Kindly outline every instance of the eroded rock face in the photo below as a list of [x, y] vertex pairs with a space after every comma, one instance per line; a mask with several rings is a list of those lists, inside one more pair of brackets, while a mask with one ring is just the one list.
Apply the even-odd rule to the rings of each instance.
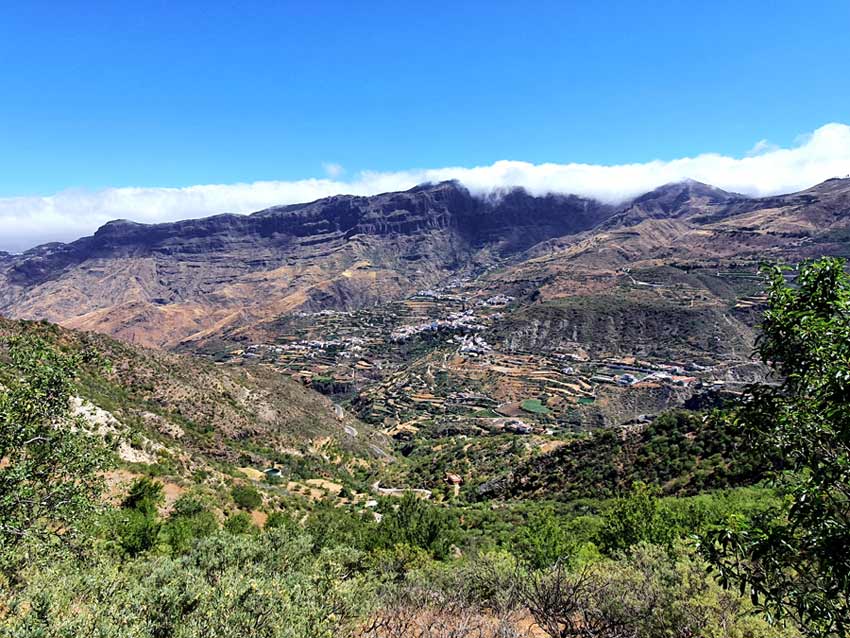
[[664, 186], [616, 208], [575, 196], [532, 196], [520, 189], [482, 200], [452, 181], [369, 197], [341, 195], [299, 205], [275, 207], [250, 215], [222, 215], [167, 224], [145, 225], [123, 220], [107, 223], [93, 235], [68, 244], [45, 244], [20, 255], [0, 254], [0, 313], [16, 318], [47, 319], [73, 328], [100, 331], [145, 345], [167, 346], [207, 339], [228, 329], [254, 325], [297, 310], [355, 309], [396, 299], [446, 280], [449, 276], [478, 274], [497, 264], [510, 267], [492, 281], [495, 291], [523, 298], [535, 295], [543, 299], [610, 292], [624, 271], [667, 264], [718, 265], [722, 262], [792, 261], [824, 254], [846, 254], [850, 230], [850, 179], [833, 179], [799, 193], [767, 198], [749, 198], [692, 181]]
[[610, 208], [590, 200], [564, 196], [533, 197], [519, 190], [491, 200], [477, 199], [457, 183], [444, 183], [370, 197], [336, 196], [305, 204], [272, 208], [250, 215], [225, 215], [165, 224], [148, 225], [122, 220], [107, 223], [93, 235], [68, 244], [47, 244], [17, 256], [0, 256], [0, 312], [19, 318], [43, 318], [77, 328], [101, 331], [147, 345], [165, 345], [222, 327], [262, 319], [299, 309], [354, 308], [400, 297], [453, 273], [471, 272], [523, 251], [537, 242], [590, 228], [610, 214]]

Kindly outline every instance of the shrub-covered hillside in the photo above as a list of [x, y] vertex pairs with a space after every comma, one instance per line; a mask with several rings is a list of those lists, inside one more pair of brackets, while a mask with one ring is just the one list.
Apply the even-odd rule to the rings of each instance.
[[[850, 280], [841, 261], [826, 260], [802, 266], [798, 280], [789, 285], [780, 269], [772, 270], [759, 356], [776, 372], [777, 382], [757, 384], [709, 417], [681, 410], [620, 432], [577, 437], [529, 458], [498, 480], [486, 482], [474, 495], [380, 488], [378, 482], [355, 494], [374, 475], [356, 447], [317, 445], [301, 453], [304, 465], [287, 470], [338, 473], [340, 484], [317, 478], [300, 482], [273, 475], [247, 480], [252, 468], [237, 469], [196, 452], [209, 469], [195, 472], [168, 504], [170, 482], [150, 475], [166, 460], [145, 464], [148, 472], [119, 487], [105, 480], [128, 431], [147, 436], [140, 451], [175, 459], [150, 429], [129, 430], [109, 413], [87, 410], [78, 395], [110, 397], [122, 372], [98, 373], [106, 354], [128, 366], [178, 366], [177, 359], [128, 359], [90, 339], [38, 325], [22, 325], [4, 339], [0, 393], [0, 632], [18, 638], [88, 635], [143, 638], [258, 635], [279, 638], [522, 638], [837, 638], [847, 636], [849, 553], [847, 408]], [[427, 459], [412, 449], [393, 472], [427, 472]], [[228, 391], [239, 377], [216, 377], [216, 366], [198, 369], [196, 376]], [[506, 449], [500, 436], [480, 467], [498, 473], [497, 452], [521, 455], [522, 449]], [[128, 391], [125, 406], [153, 405], [154, 388]], [[229, 449], [249, 455], [238, 435]], [[211, 490], [208, 475], [213, 471], [223, 492]]]
[[658, 485], [664, 493], [674, 495], [694, 494], [705, 490], [747, 485], [761, 480], [770, 464], [768, 458], [755, 455], [743, 448], [741, 434], [723, 420], [700, 413], [680, 410], [662, 414], [650, 423], [621, 430], [599, 430], [523, 462], [517, 467], [479, 486], [477, 495], [481, 498], [500, 497], [504, 498], [555, 497], [565, 500], [581, 498], [606, 498], [622, 492], [637, 481]]
[[[100, 334], [72, 332], [44, 322], [11, 321], [0, 318], [0, 339], [23, 335], [40, 337], [59, 350], [83, 355], [77, 386], [77, 409], [95, 427], [111, 431], [124, 466], [143, 473], [197, 479], [212, 471], [232, 472], [235, 468], [246, 467], [261, 471], [276, 464], [285, 474], [305, 478], [350, 474], [349, 469], [356, 466], [362, 469], [383, 462], [385, 441], [369, 427], [338, 409], [326, 398], [260, 365], [247, 368], [217, 365], [202, 359], [131, 346]], [[9, 374], [8, 367], [0, 365], [0, 375]]]

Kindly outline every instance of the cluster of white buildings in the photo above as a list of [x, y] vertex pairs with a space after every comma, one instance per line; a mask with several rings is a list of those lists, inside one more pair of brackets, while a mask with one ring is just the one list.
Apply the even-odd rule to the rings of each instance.
[[425, 332], [452, 331], [478, 331], [484, 328], [477, 320], [472, 310], [451, 313], [446, 319], [439, 319], [419, 324], [400, 326], [391, 333], [391, 340], [395, 342], [404, 341], [414, 336]]
[[496, 295], [492, 296], [487, 299], [480, 302], [479, 303], [480, 306], [492, 307], [502, 307], [508, 305], [516, 299], [514, 297], [501, 294]]
[[483, 338], [478, 335], [463, 335], [454, 340], [459, 343], [458, 351], [460, 353], [477, 355], [484, 354], [491, 352], [492, 348]]

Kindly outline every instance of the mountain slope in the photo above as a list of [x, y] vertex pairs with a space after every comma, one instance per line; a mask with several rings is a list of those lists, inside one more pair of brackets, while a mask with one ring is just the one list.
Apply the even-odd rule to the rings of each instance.
[[728, 208], [731, 203], [749, 199], [744, 196], [727, 192], [712, 186], [692, 180], [664, 185], [634, 199], [601, 225], [601, 228], [629, 227], [648, 219], [686, 218], [695, 214], [703, 214], [708, 210], [718, 210]]
[[[615, 208], [574, 197], [533, 197], [519, 190], [482, 201], [452, 182], [367, 198], [343, 196], [241, 216], [223, 216], [152, 226], [115, 221], [75, 243], [45, 245], [21, 255], [0, 255], [0, 312], [18, 316], [48, 316], [68, 326], [107, 332], [124, 340], [8, 321], [6, 327], [54, 331], [54, 338], [94, 348], [116, 363], [111, 377], [88, 372], [84, 398], [154, 444], [143, 447], [149, 461], [185, 473], [208, 467], [260, 466], [272, 461], [302, 468], [306, 477], [343, 475], [361, 491], [373, 482], [391, 436], [400, 455], [413, 455], [381, 475], [395, 485], [440, 491], [449, 472], [471, 485], [499, 469], [540, 456], [561, 465], [559, 446], [579, 431], [644, 426], [662, 412], [721, 390], [733, 394], [766, 373], [750, 356], [764, 298], [757, 269], [763, 259], [791, 262], [820, 254], [850, 255], [850, 180], [831, 180], [800, 193], [768, 198], [748, 198], [694, 182], [667, 185]], [[170, 346], [209, 358], [178, 356], [128, 345], [125, 341]], [[347, 410], [338, 418], [337, 407], [288, 378], [328, 395]], [[176, 452], [161, 460], [159, 444]], [[500, 494], [519, 490], [510, 484], [494, 490]]]
[[49, 244], [0, 262], [0, 312], [16, 317], [53, 320], [69, 327], [101, 331], [144, 345], [160, 345], [300, 309], [355, 308], [406, 295], [422, 286], [432, 285], [450, 274], [475, 272], [544, 240], [591, 228], [610, 213], [609, 207], [576, 197], [550, 196], [537, 199], [519, 190], [485, 202], [453, 182], [371, 197], [336, 196], [308, 204], [273, 208], [248, 216], [224, 215], [169, 224], [143, 225], [125, 221], [109, 222], [90, 237], [68, 244]]
[[[328, 399], [260, 366], [249, 369], [217, 365], [199, 358], [136, 347], [102, 335], [69, 331], [45, 322], [10, 321], [0, 318], [0, 346], [5, 338], [25, 334], [38, 335], [61, 349], [86, 352], [89, 363], [81, 370], [79, 409], [100, 424], [108, 424], [122, 444], [122, 460], [159, 468], [160, 473], [186, 477], [200, 471], [231, 471], [234, 467], [246, 465], [262, 469], [274, 463], [325, 466], [328, 472], [335, 473], [334, 464], [358, 458], [360, 464], [380, 464], [385, 458], [386, 440], [355, 418], [336, 408]], [[3, 351], [0, 347], [0, 380], [6, 371]]]
[[[752, 274], [761, 260], [792, 261], [823, 254], [850, 255], [850, 179], [833, 179], [799, 193], [765, 198], [748, 198], [693, 181], [666, 185], [616, 208], [573, 196], [534, 197], [519, 189], [488, 200], [474, 197], [460, 185], [450, 182], [370, 197], [337, 196], [306, 204], [272, 208], [249, 216], [225, 215], [167, 224], [143, 225], [125, 221], [109, 222], [92, 236], [67, 244], [48, 244], [19, 255], [0, 256], [0, 313], [19, 318], [49, 319], [68, 327], [107, 333], [132, 342], [155, 346], [202, 343], [225, 333], [261, 326], [296, 311], [353, 310], [404, 298], [421, 289], [441, 285], [452, 277], [478, 277], [482, 290], [522, 297], [533, 293], [543, 300], [579, 295], [620, 295], [622, 284], [647, 290], [631, 291], [640, 298], [661, 294], [666, 286], [640, 275], [664, 265], [704, 273], [734, 270]], [[722, 302], [755, 292], [734, 285]], [[709, 288], [727, 286], [714, 279]], [[704, 289], [704, 282], [685, 285]]]

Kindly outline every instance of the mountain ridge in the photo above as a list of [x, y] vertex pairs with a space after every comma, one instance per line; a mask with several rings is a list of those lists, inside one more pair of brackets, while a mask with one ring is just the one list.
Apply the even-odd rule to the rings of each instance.
[[[480, 270], [505, 256], [513, 255], [546, 238], [592, 227], [610, 211], [605, 205], [575, 197], [550, 196], [539, 199], [517, 190], [493, 202], [482, 201], [454, 183], [441, 184], [371, 197], [337, 196], [306, 204], [271, 208], [248, 216], [224, 215], [151, 226], [118, 220], [104, 225], [93, 235], [70, 243], [41, 246], [6, 261], [0, 276], [0, 311], [22, 318], [48, 319], [76, 327], [105, 331], [150, 345], [162, 345], [164, 335], [144, 336], [134, 330], [139, 322], [152, 323], [144, 316], [166, 306], [184, 305], [181, 325], [171, 324], [172, 335], [183, 338], [218, 324], [238, 308], [260, 306], [272, 299], [270, 312], [284, 312], [301, 307], [358, 307], [389, 297], [397, 297], [457, 272]], [[117, 325], [104, 325], [103, 310], [116, 309]]]
[[704, 196], [722, 200], [779, 201], [804, 196], [810, 193], [822, 191], [829, 186], [850, 183], [850, 178], [833, 177], [800, 191], [760, 197], [754, 197], [724, 190], [709, 184], [690, 178], [666, 183], [618, 204], [605, 204], [600, 200], [571, 193], [551, 193], [541, 196], [530, 195], [524, 187], [512, 187], [491, 198], [473, 195], [457, 180], [420, 184], [405, 191], [389, 191], [370, 196], [339, 194], [320, 198], [307, 202], [273, 206], [246, 214], [223, 213], [168, 222], [148, 223], [119, 218], [107, 221], [92, 234], [70, 242], [49, 242], [37, 245], [17, 254], [0, 250], [0, 258], [15, 258], [31, 256], [100, 238], [117, 235], [116, 229], [132, 228], [139, 231], [148, 232], [166, 228], [189, 227], [194, 224], [226, 219], [238, 220], [256, 217], [270, 217], [280, 213], [295, 212], [314, 206], [341, 201], [359, 200], [364, 201], [409, 193], [419, 193], [434, 189], [454, 188], [465, 191], [473, 197], [482, 201], [501, 200], [510, 195], [522, 194], [538, 199], [557, 198], [595, 203], [607, 207], [613, 212], [621, 212], [637, 204], [661, 199], [675, 193], [677, 197], [681, 194]]
[[754, 199], [691, 180], [664, 185], [617, 207], [573, 195], [535, 196], [516, 188], [493, 198], [479, 198], [455, 181], [421, 185], [407, 191], [365, 196], [338, 195], [306, 203], [268, 208], [249, 215], [228, 214], [159, 224], [142, 224], [126, 220], [109, 221], [90, 236], [65, 244], [44, 244], [19, 255], [0, 255], [0, 312], [15, 318], [52, 320], [73, 328], [104, 332], [145, 345], [168, 346], [238, 324], [248, 324], [298, 310], [355, 309], [400, 298], [454, 276], [477, 276], [493, 268], [518, 267], [536, 255], [564, 262], [558, 266], [605, 269], [650, 259], [713, 259], [757, 253], [792, 259], [807, 256], [806, 245], [829, 246], [832, 253], [844, 250], [841, 237], [850, 205], [850, 179], [832, 179], [797, 193]]

